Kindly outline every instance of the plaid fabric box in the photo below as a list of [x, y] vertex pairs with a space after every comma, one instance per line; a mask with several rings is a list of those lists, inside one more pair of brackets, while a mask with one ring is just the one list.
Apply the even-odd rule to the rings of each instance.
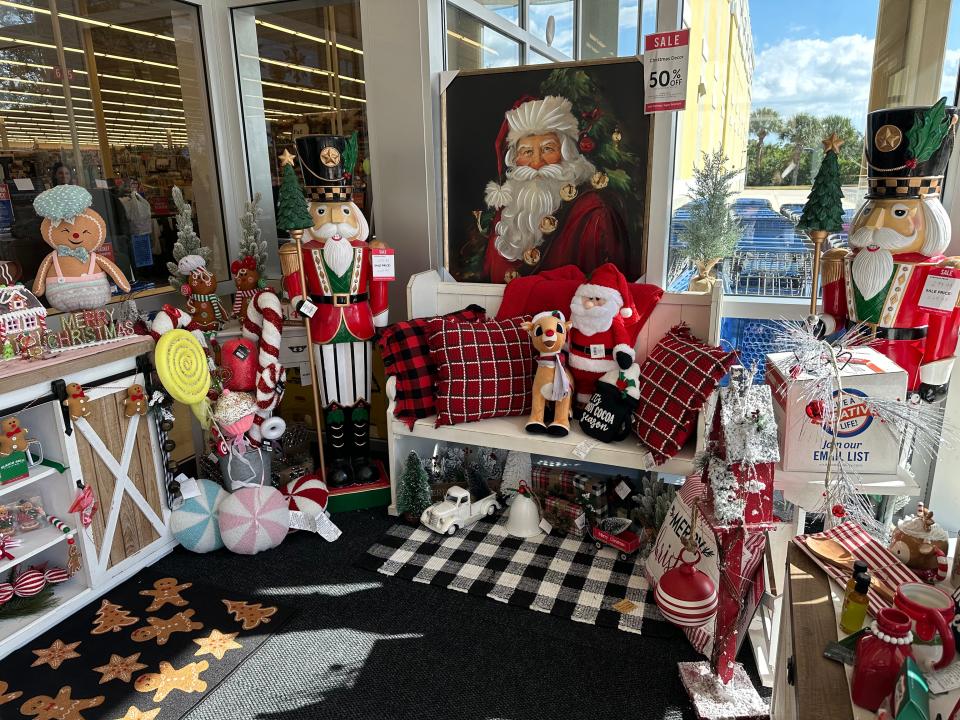
[[584, 490], [580, 492], [578, 499], [584, 508], [594, 520], [602, 519], [607, 517], [609, 510], [606, 485], [606, 482], [594, 480]]
[[542, 465], [538, 465], [533, 468], [531, 478], [531, 486], [534, 493], [541, 497], [553, 496], [573, 501], [579, 501], [581, 497], [595, 481], [594, 478], [568, 470], [561, 470]]
[[555, 530], [577, 537], [582, 538], [584, 534], [585, 520], [585, 512], [582, 505], [562, 498], [548, 496], [542, 500], [542, 507], [543, 517], [552, 525]]
[[[382, 356], [386, 376], [396, 376], [396, 397], [394, 413], [396, 417], [412, 428], [417, 419], [429, 417], [436, 414], [435, 395], [438, 373], [436, 366], [431, 359], [427, 330], [430, 322], [436, 318], [417, 318], [412, 320], [395, 323], [384, 329], [378, 341]], [[483, 321], [486, 317], [484, 309], [474, 305], [443, 317], [469, 322]]]

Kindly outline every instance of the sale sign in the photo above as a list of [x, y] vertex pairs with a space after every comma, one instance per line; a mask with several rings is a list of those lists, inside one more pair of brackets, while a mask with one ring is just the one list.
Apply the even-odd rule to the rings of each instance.
[[661, 112], [682, 110], [685, 108], [689, 51], [689, 29], [645, 35], [644, 43], [645, 113]]

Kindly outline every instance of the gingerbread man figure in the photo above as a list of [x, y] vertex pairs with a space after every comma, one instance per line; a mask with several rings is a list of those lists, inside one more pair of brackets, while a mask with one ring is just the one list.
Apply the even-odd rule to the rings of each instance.
[[186, 693], [197, 692], [204, 692], [207, 688], [207, 683], [200, 679], [200, 675], [209, 668], [209, 664], [206, 660], [198, 662], [192, 662], [179, 669], [174, 668], [168, 661], [161, 661], [159, 665], [160, 673], [146, 673], [139, 676], [134, 683], [134, 688], [140, 692], [147, 692], [156, 691], [152, 701], [160, 703], [174, 690], [179, 690]]
[[106, 697], [102, 695], [87, 699], [79, 698], [75, 699], [71, 698], [72, 690], [70, 686], [64, 686], [59, 691], [56, 698], [44, 695], [36, 696], [26, 701], [20, 708], [22, 714], [28, 716], [36, 716], [36, 720], [84, 720], [82, 711], [101, 705]]
[[192, 587], [192, 583], [188, 582], [179, 585], [177, 579], [168, 577], [160, 579], [155, 582], [152, 590], [143, 590], [138, 593], [143, 596], [152, 596], [154, 599], [150, 605], [146, 608], [146, 612], [153, 612], [158, 610], [168, 603], [178, 607], [186, 606], [189, 603], [179, 595], [184, 590]]
[[144, 416], [148, 409], [148, 403], [144, 394], [144, 387], [140, 384], [133, 384], [127, 390], [127, 396], [124, 401], [124, 411], [125, 417], [129, 418], [135, 415]]
[[14, 452], [25, 451], [27, 447], [27, 437], [28, 430], [20, 426], [18, 418], [11, 416], [0, 422], [0, 456], [8, 456]]
[[204, 628], [203, 623], [190, 620], [195, 613], [194, 608], [185, 611], [181, 611], [166, 619], [151, 616], [146, 619], [150, 626], [141, 628], [134, 631], [131, 636], [135, 642], [145, 642], [155, 638], [158, 645], [162, 646], [167, 642], [172, 634], [176, 632], [190, 632]]
[[69, 409], [70, 419], [73, 421], [90, 416], [91, 411], [88, 405], [88, 399], [85, 394], [81, 385], [77, 383], [70, 383], [66, 385], [67, 398], [61, 403]]

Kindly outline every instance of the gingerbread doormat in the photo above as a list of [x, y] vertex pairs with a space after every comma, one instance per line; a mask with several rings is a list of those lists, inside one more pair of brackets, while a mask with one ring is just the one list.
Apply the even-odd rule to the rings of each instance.
[[178, 720], [216, 687], [288, 620], [291, 610], [184, 578], [166, 577], [147, 570], [93, 602], [57, 626], [0, 661], [0, 716], [5, 720]]

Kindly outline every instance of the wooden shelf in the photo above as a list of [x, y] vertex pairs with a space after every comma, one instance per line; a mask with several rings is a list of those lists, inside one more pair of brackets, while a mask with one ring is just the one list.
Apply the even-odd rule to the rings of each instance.
[[56, 468], [40, 464], [29, 468], [29, 473], [27, 477], [8, 483], [0, 485], [0, 496], [20, 490], [29, 485], [35, 482], [60, 472]]
[[74, 536], [75, 532], [65, 533], [49, 525], [32, 531], [23, 533], [17, 533], [16, 537], [22, 540], [23, 544], [11, 550], [11, 554], [15, 556], [13, 560], [0, 561], [0, 576], [10, 568], [25, 562], [35, 555], [44, 551]]
[[[581, 443], [591, 439], [572, 424], [568, 436], [533, 435], [525, 431], [526, 416], [491, 419], [451, 426], [434, 427], [435, 417], [417, 420], [412, 431], [403, 423], [391, 418], [395, 435], [511, 450], [530, 452], [563, 460], [581, 461], [572, 451]], [[623, 441], [611, 443], [598, 443], [582, 461], [630, 469], [643, 469], [668, 474], [686, 476], [692, 471], [695, 452], [695, 439], [691, 439], [679, 453], [661, 466], [655, 465], [651, 454], [631, 436]]]

